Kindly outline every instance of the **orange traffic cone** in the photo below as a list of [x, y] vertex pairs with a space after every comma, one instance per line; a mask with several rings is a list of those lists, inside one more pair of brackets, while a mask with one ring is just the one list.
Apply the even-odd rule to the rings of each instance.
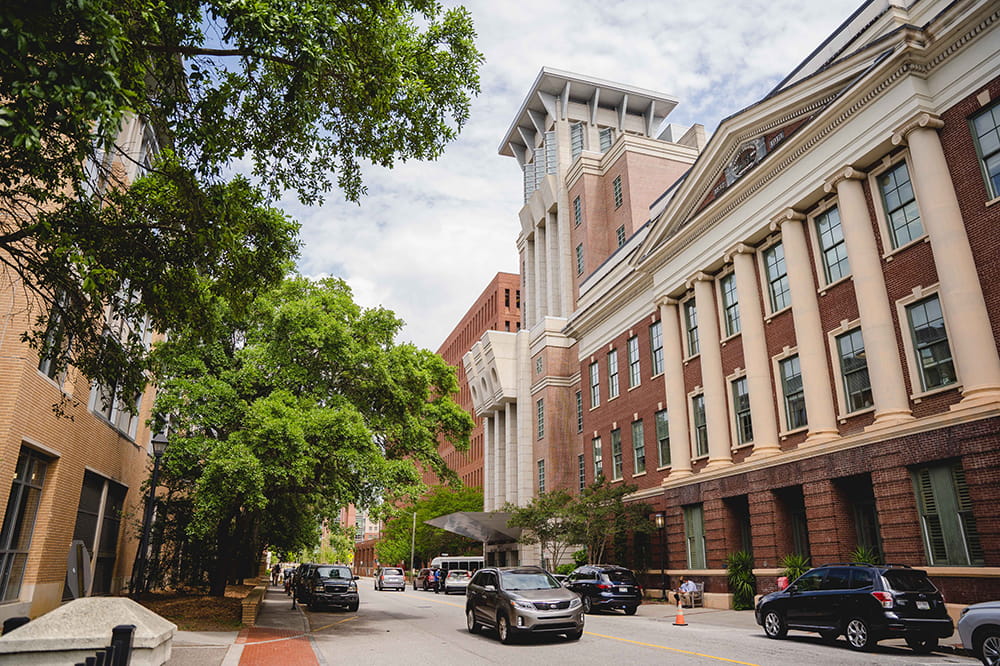
[[678, 600], [677, 612], [673, 626], [688, 626], [684, 618], [682, 602]]

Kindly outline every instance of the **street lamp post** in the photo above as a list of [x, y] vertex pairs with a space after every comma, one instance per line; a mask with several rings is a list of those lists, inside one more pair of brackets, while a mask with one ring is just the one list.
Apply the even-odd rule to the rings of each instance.
[[151, 438], [154, 458], [149, 490], [146, 500], [141, 537], [133, 568], [130, 584], [130, 596], [135, 599], [146, 587], [146, 573], [148, 562], [148, 553], [153, 513], [156, 501], [155, 490], [158, 484], [159, 468], [159, 462], [167, 447], [168, 439], [164, 433], [158, 433]]
[[661, 588], [663, 601], [667, 599], [666, 563], [665, 534], [665, 529], [666, 521], [664, 512], [659, 512], [654, 515], [655, 524], [659, 534], [661, 561]]
[[412, 512], [412, 517], [411, 540], [411, 554], [410, 567], [411, 575], [413, 575], [414, 569], [415, 545], [416, 512]]

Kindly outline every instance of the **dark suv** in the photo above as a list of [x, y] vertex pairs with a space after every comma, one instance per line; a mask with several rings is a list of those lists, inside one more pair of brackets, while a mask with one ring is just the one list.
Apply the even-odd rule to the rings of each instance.
[[360, 578], [352, 573], [349, 567], [341, 565], [314, 564], [310, 566], [306, 571], [299, 587], [300, 593], [300, 600], [311, 610], [326, 606], [334, 606], [343, 607], [350, 611], [357, 611], [359, 607], [359, 598], [356, 581]]
[[616, 565], [586, 565], [577, 568], [570, 573], [564, 585], [571, 590], [581, 595], [585, 612], [589, 613], [593, 609], [621, 609], [628, 615], [634, 615], [642, 601], [642, 590], [631, 570]]
[[537, 566], [522, 566], [507, 568], [485, 568], [477, 570], [467, 587], [466, 617], [468, 631], [476, 634], [485, 626], [496, 627], [501, 642], [510, 644], [519, 634], [544, 633], [565, 634], [569, 640], [578, 640], [584, 632], [584, 615], [579, 597], [559, 584], [549, 573]]
[[904, 638], [909, 646], [919, 652], [928, 652], [936, 648], [939, 639], [952, 636], [953, 624], [947, 612], [943, 598], [924, 572], [904, 565], [876, 565], [851, 563], [826, 565], [807, 571], [784, 590], [762, 596], [756, 606], [756, 620], [770, 638], [783, 638], [789, 629], [819, 632], [828, 641], [844, 634], [850, 647], [856, 650], [869, 650], [877, 641], [889, 638]]

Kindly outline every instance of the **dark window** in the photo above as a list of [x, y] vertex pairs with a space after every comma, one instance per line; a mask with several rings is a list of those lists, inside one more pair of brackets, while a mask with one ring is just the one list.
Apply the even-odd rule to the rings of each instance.
[[918, 571], [906, 570], [888, 570], [883, 575], [893, 590], [903, 592], [936, 592], [937, 590], [924, 573]]
[[842, 590], [849, 589], [850, 577], [851, 569], [844, 567], [834, 567], [829, 569], [821, 587], [824, 590]]
[[31, 449], [22, 446], [16, 465], [15, 471], [2, 528], [0, 528], [0, 601], [15, 601], [18, 597], [30, 546], [38, 506], [47, 468], [47, 461]]
[[850, 589], [863, 589], [873, 586], [874, 582], [874, 577], [872, 571], [868, 569], [854, 568], [852, 572], [850, 584]]
[[795, 583], [797, 591], [803, 592], [808, 591], [814, 591], [820, 589], [823, 578], [827, 570], [822, 568], [809, 571], [799, 577]]

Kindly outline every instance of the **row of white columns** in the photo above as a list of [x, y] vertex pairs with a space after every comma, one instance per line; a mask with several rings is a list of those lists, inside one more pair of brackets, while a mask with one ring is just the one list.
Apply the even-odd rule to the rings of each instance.
[[[908, 143], [910, 174], [938, 273], [940, 299], [945, 312], [952, 355], [963, 385], [961, 407], [1000, 401], [1000, 360], [966, 231], [937, 130], [944, 124], [931, 114], [921, 113], [893, 134], [894, 144]], [[891, 304], [861, 181], [866, 175], [850, 166], [840, 169], [823, 184], [827, 192], [837, 193], [840, 218], [852, 272], [875, 409], [874, 429], [913, 420], [898, 348]], [[808, 423], [806, 446], [838, 437], [837, 417], [827, 356], [827, 346], [809, 254], [804, 214], [789, 208], [772, 219], [771, 229], [781, 229]], [[726, 254], [734, 267], [754, 440], [753, 459], [780, 452], [771, 370], [753, 248], [740, 244]], [[709, 446], [707, 470], [731, 464], [729, 392], [722, 364], [714, 277], [699, 272], [686, 283], [693, 291], [699, 318], [700, 357]], [[666, 398], [669, 411], [671, 477], [692, 474], [680, 306], [676, 299], [664, 297], [657, 300], [663, 324]]]
[[524, 473], [525, 462], [518, 445], [517, 407], [515, 403], [506, 402], [488, 416], [483, 416], [484, 444], [484, 511], [499, 510], [506, 501], [519, 504], [521, 479]]

